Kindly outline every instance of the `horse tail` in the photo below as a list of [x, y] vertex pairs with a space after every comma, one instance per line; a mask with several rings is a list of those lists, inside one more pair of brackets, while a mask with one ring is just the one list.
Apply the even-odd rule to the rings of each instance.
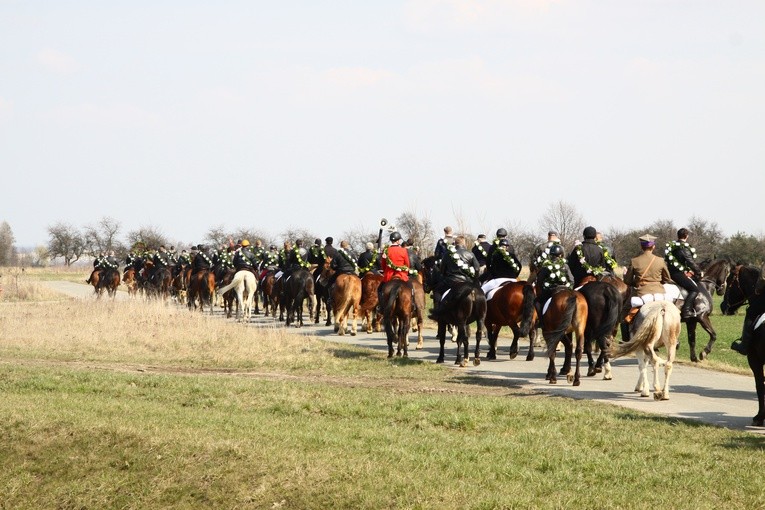
[[231, 282], [223, 287], [219, 288], [218, 291], [219, 295], [222, 295], [242, 283], [244, 278], [244, 274], [240, 274], [238, 271], [234, 276]]
[[604, 287], [605, 290], [603, 294], [604, 302], [604, 310], [601, 320], [594, 329], [593, 334], [593, 338], [598, 339], [605, 339], [615, 329], [619, 319], [623, 303], [620, 295], [614, 287], [609, 284], [609, 287]]
[[553, 353], [558, 343], [572, 323], [574, 314], [576, 310], [577, 302], [576, 294], [572, 293], [567, 300], [565, 310], [560, 319], [557, 328], [544, 334], [547, 345], [547, 352], [548, 356]]
[[384, 305], [383, 310], [383, 316], [388, 317], [391, 313], [391, 311], [395, 305], [403, 281], [399, 279], [393, 279], [388, 283], [389, 287], [389, 291], [388, 298]]
[[521, 312], [520, 337], [527, 337], [529, 334], [532, 326], [533, 316], [535, 309], [534, 303], [535, 299], [534, 289], [531, 285], [527, 284], [522, 288], [523, 298], [521, 308]]
[[[621, 357], [641, 349], [645, 349], [656, 343], [662, 334], [664, 320], [664, 316], [666, 312], [666, 305], [662, 301], [662, 306], [653, 306], [645, 316], [639, 328], [633, 333], [630, 341], [613, 346], [611, 350], [611, 359]], [[670, 305], [674, 306], [671, 302]]]

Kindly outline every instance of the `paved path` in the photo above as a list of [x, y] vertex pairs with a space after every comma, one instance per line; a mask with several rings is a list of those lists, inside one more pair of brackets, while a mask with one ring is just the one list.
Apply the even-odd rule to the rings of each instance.
[[[675, 364], [671, 379], [671, 399], [667, 401], [654, 401], [652, 397], [641, 397], [633, 391], [638, 375], [637, 362], [633, 357], [613, 361], [613, 381], [603, 380], [601, 374], [591, 377], [583, 377], [580, 387], [573, 387], [560, 377], [557, 385], [550, 385], [544, 378], [549, 361], [537, 347], [535, 361], [525, 361], [528, 350], [528, 341], [521, 340], [521, 349], [516, 359], [510, 361], [508, 353], [510, 340], [500, 337], [497, 361], [482, 360], [481, 365], [456, 369], [468, 374], [504, 379], [511, 385], [537, 392], [596, 401], [662, 415], [696, 420], [725, 427], [765, 434], [765, 428], [750, 427], [751, 419], [757, 411], [753, 377], [724, 373], [695, 367], [688, 362]], [[341, 337], [334, 334], [331, 327], [310, 325], [293, 331], [341, 343], [351, 344], [387, 352], [384, 334], [378, 333]], [[415, 342], [411, 342], [409, 354], [410, 358], [435, 362], [438, 354], [438, 344], [433, 330], [425, 330], [425, 349], [418, 351], [414, 349]], [[93, 299], [92, 289], [86, 285], [68, 282], [46, 282], [56, 291], [78, 298]], [[452, 367], [456, 354], [456, 346], [447, 339], [445, 366]], [[255, 315], [251, 324], [262, 327], [283, 327], [280, 323]], [[119, 291], [116, 299], [128, 299], [127, 292]], [[486, 354], [488, 346], [484, 338], [482, 342], [482, 356]], [[680, 356], [687, 355], [687, 345], [681, 345]], [[586, 357], [584, 357], [582, 375], [586, 374]], [[558, 353], [558, 367], [560, 367], [562, 353]], [[474, 340], [471, 340], [471, 357], [474, 347]]]

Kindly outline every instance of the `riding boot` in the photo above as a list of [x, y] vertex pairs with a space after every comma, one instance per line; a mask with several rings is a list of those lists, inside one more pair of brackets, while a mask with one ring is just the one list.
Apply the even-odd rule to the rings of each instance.
[[741, 338], [731, 343], [731, 349], [743, 355], [747, 355], [750, 343], [753, 335], [754, 317], [745, 316]]
[[543, 308], [541, 303], [538, 301], [534, 301], [534, 303], [538, 320], [539, 326], [542, 327], [542, 316], [543, 316], [542, 312]]
[[698, 291], [689, 291], [687, 296], [683, 304], [681, 312], [681, 319], [687, 319], [695, 316], [694, 308], [695, 300], [698, 294]]

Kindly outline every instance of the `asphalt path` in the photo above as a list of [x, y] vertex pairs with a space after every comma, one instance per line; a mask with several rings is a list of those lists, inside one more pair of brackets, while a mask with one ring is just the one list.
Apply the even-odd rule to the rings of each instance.
[[[548, 361], [541, 348], [536, 348], [534, 361], [526, 361], [529, 346], [527, 339], [521, 339], [519, 355], [513, 360], [509, 359], [509, 339], [500, 336], [497, 361], [488, 361], [483, 357], [479, 366], [472, 365], [474, 338], [470, 342], [471, 364], [465, 368], [455, 367], [456, 345], [447, 338], [445, 366], [462, 371], [467, 375], [485, 377], [505, 381], [508, 386], [517, 387], [534, 392], [595, 401], [670, 417], [694, 420], [727, 428], [765, 434], [765, 428], [751, 427], [752, 416], [758, 412], [753, 377], [715, 371], [692, 365], [689, 361], [675, 362], [670, 381], [670, 400], [656, 401], [651, 397], [641, 397], [634, 390], [638, 374], [637, 361], [631, 357], [612, 361], [613, 380], [604, 380], [601, 374], [586, 378], [586, 357], [583, 356], [581, 385], [575, 388], [560, 376], [556, 385], [549, 384], [545, 379]], [[354, 345], [388, 352], [384, 334], [360, 332], [355, 336], [340, 336], [335, 334], [332, 327], [326, 327], [321, 323], [292, 329], [295, 333], [313, 335], [329, 341]], [[434, 330], [424, 330], [424, 349], [415, 351], [415, 333], [410, 334], [409, 358], [435, 362], [440, 348]], [[83, 284], [62, 281], [46, 282], [56, 292], [80, 299], [95, 299], [92, 288]], [[284, 327], [283, 323], [254, 314], [250, 325], [257, 327]], [[118, 291], [115, 300], [130, 299], [125, 291]], [[687, 345], [681, 345], [678, 355], [687, 359]], [[489, 350], [485, 337], [482, 341], [482, 357]], [[562, 363], [562, 352], [558, 352], [556, 363], [558, 371]], [[659, 379], [663, 382], [663, 368]], [[652, 382], [652, 374], [649, 368], [649, 377]]]

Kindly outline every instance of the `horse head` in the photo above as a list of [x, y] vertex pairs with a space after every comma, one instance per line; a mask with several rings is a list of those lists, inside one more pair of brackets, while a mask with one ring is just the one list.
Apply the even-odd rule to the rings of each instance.
[[437, 258], [434, 256], [429, 256], [421, 261], [422, 266], [423, 280], [422, 282], [425, 292], [431, 292], [438, 282], [439, 270], [437, 263]]
[[726, 282], [726, 287], [721, 305], [721, 310], [724, 315], [731, 315], [735, 314], [739, 307], [748, 301], [751, 296], [755, 294], [755, 289], [760, 279], [761, 274], [759, 269], [753, 266], [737, 265], [731, 270]]
[[715, 292], [718, 296], [723, 296], [725, 292], [727, 282], [731, 269], [731, 264], [729, 260], [725, 259], [720, 259], [701, 266], [704, 270], [704, 276], [702, 279], [702, 283], [707, 283], [711, 292], [711, 286], [714, 286]]

